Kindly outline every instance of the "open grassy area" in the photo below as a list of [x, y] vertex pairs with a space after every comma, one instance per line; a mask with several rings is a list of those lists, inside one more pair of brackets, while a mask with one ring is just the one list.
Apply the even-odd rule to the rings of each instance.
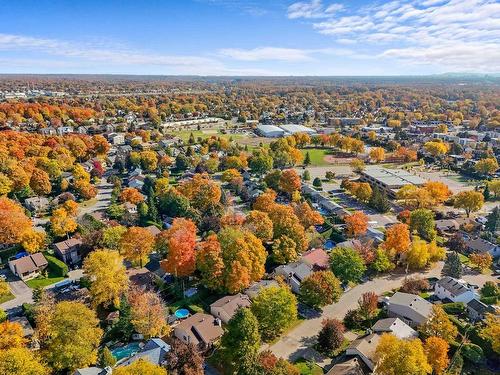
[[323, 149], [318, 149], [310, 148], [312, 149], [307, 148], [309, 149], [302, 149], [300, 150], [303, 156], [305, 157], [305, 156], [308, 151], [311, 161], [311, 166], [320, 166], [331, 165], [325, 160], [325, 156], [329, 154], [330, 152], [329, 150]]
[[304, 359], [299, 359], [298, 361], [293, 364], [299, 369], [301, 375], [319, 375], [323, 374], [323, 372], [322, 368], [315, 364]]
[[205, 139], [214, 136], [221, 137], [221, 138], [237, 140], [242, 138], [245, 136], [241, 134], [222, 134], [216, 129], [212, 130], [190, 130], [171, 132], [176, 136], [187, 142], [192, 133], [196, 141], [199, 138]]
[[9, 291], [8, 293], [1, 296], [0, 297], [0, 304], [4, 303], [11, 300], [15, 298], [15, 296]]
[[56, 276], [50, 273], [49, 273], [47, 277], [40, 276], [34, 279], [33, 279], [26, 281], [26, 283], [30, 288], [45, 287], [56, 283], [65, 279], [65, 278], [60, 276]]
[[466, 255], [462, 254], [458, 253], [461, 263], [465, 265], [469, 265], [469, 259]]

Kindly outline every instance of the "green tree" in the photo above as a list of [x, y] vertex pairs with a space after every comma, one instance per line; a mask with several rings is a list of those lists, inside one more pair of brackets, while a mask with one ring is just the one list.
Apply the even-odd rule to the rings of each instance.
[[342, 290], [339, 281], [331, 271], [318, 271], [309, 276], [301, 283], [300, 290], [300, 294], [303, 301], [309, 305], [318, 308], [331, 304], [338, 301], [342, 293]]
[[485, 201], [489, 200], [491, 196], [490, 190], [489, 188], [489, 184], [486, 184], [486, 185], [483, 191], [483, 196]]
[[305, 169], [303, 173], [302, 178], [305, 181], [310, 181], [311, 178], [309, 170]]
[[375, 209], [381, 213], [385, 213], [389, 211], [391, 206], [389, 201], [385, 192], [380, 192], [380, 190], [375, 186], [372, 191], [372, 194], [369, 201], [369, 206]]
[[491, 232], [494, 233], [500, 230], [500, 210], [498, 206], [497, 205], [490, 213], [487, 217], [486, 229]]
[[311, 160], [309, 152], [307, 151], [305, 156], [304, 159], [303, 164], [306, 165], [306, 166], [311, 164]]
[[248, 164], [252, 172], [260, 175], [264, 174], [268, 172], [272, 169], [273, 165], [273, 159], [265, 149], [260, 149], [253, 152], [253, 156], [249, 159]]
[[416, 231], [419, 236], [420, 237], [428, 241], [432, 241], [436, 239], [436, 234], [434, 216], [433, 212], [427, 209], [418, 209], [411, 212], [410, 217], [410, 228], [411, 232]]
[[380, 247], [375, 250], [375, 256], [374, 261], [370, 264], [370, 268], [377, 272], [385, 272], [394, 269], [395, 266], [391, 261], [386, 251]]
[[332, 271], [336, 277], [338, 277], [342, 283], [357, 282], [361, 279], [366, 269], [363, 259], [357, 251], [351, 248], [342, 248], [336, 247], [330, 254], [330, 263]]
[[322, 182], [320, 178], [318, 177], [316, 177], [313, 181], [313, 186], [317, 188], [321, 188], [322, 186]]
[[100, 358], [99, 362], [102, 368], [103, 367], [112, 367], [116, 364], [117, 360], [116, 359], [113, 355], [111, 351], [108, 347], [104, 347], [101, 351], [100, 354]]
[[244, 308], [240, 308], [227, 324], [226, 331], [221, 340], [221, 349], [223, 357], [230, 369], [238, 373], [241, 366], [252, 363], [257, 356], [260, 345], [260, 336], [258, 328], [258, 322], [256, 318], [253, 314], [250, 309]]
[[284, 286], [278, 287], [272, 286], [261, 290], [257, 297], [253, 301], [251, 309], [259, 323], [259, 330], [264, 341], [269, 341], [278, 336], [292, 324], [297, 320], [297, 300], [288, 287]]
[[461, 278], [463, 272], [463, 268], [459, 255], [455, 252], [454, 251], [447, 254], [444, 265], [442, 270], [442, 274], [446, 276], [448, 276], [459, 279]]
[[483, 286], [480, 291], [482, 297], [496, 297], [500, 296], [500, 288], [492, 281], [487, 281]]

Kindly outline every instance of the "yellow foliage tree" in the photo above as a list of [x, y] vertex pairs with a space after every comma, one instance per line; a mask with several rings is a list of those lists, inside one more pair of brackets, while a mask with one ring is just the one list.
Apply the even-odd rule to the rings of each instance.
[[468, 218], [471, 212], [477, 211], [481, 209], [484, 203], [484, 196], [480, 192], [472, 191], [464, 191], [459, 193], [454, 196], [454, 208], [464, 209]]
[[436, 375], [441, 375], [448, 366], [449, 362], [448, 354], [449, 345], [446, 341], [439, 337], [430, 337], [425, 340], [424, 346], [428, 361]]
[[29, 350], [25, 348], [10, 347], [10, 348], [0, 351], [0, 374], [5, 375], [47, 375], [50, 373], [47, 367], [41, 363], [35, 352]]
[[35, 253], [40, 251], [45, 248], [46, 244], [46, 236], [44, 232], [39, 232], [34, 230], [30, 230], [22, 234], [21, 241], [21, 245], [27, 252], [31, 253]]
[[481, 337], [491, 342], [492, 348], [497, 354], [500, 354], [500, 316], [492, 314], [487, 314], [486, 316], [484, 328], [480, 332]]
[[148, 255], [153, 251], [155, 243], [155, 238], [148, 229], [140, 227], [130, 227], [123, 235], [121, 239], [121, 249], [120, 253], [123, 254], [124, 258], [136, 264], [138, 264], [142, 267], [143, 263], [147, 262]]
[[88, 255], [84, 262], [83, 267], [84, 272], [91, 282], [90, 291], [92, 298], [92, 302], [94, 306], [103, 305], [105, 308], [111, 305], [118, 306], [120, 301], [120, 297], [127, 291], [128, 283], [128, 279], [125, 268], [123, 264], [123, 259], [117, 251], [103, 250], [95, 250]]
[[129, 295], [129, 301], [131, 308], [131, 322], [137, 332], [147, 337], [161, 337], [168, 334], [170, 330], [170, 326], [168, 325], [165, 317], [166, 313], [163, 303], [157, 294], [153, 292], [147, 292], [137, 289], [132, 289]]
[[51, 226], [52, 231], [56, 237], [62, 237], [66, 236], [70, 233], [74, 232], [78, 226], [76, 222], [68, 213], [63, 207], [53, 210], [52, 216], [50, 220]]
[[433, 305], [431, 314], [425, 322], [419, 328], [420, 333], [425, 337], [433, 337], [433, 336], [441, 338], [449, 343], [454, 340], [458, 333], [457, 327], [453, 324], [444, 310], [441, 306], [437, 305]]
[[385, 150], [381, 147], [375, 147], [370, 150], [369, 156], [372, 161], [379, 163], [385, 160]]
[[23, 329], [21, 325], [16, 322], [5, 321], [0, 324], [0, 350], [3, 350], [13, 348], [21, 348], [28, 342], [24, 337]]
[[167, 372], [165, 368], [161, 367], [143, 359], [138, 360], [133, 362], [130, 365], [119, 367], [113, 370], [113, 375], [145, 375], [143, 374], [152, 375], [167, 375]]

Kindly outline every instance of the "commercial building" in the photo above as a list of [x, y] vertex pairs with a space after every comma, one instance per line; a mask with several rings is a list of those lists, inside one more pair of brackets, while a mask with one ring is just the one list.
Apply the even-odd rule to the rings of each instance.
[[304, 133], [312, 135], [312, 134], [316, 134], [316, 131], [313, 129], [302, 125], [292, 124], [286, 124], [284, 125], [280, 125], [280, 128], [285, 131], [286, 135], [292, 135], [298, 133]]
[[276, 126], [272, 125], [258, 125], [257, 128], [257, 133], [262, 136], [265, 137], [272, 138], [276, 138], [284, 136], [285, 132], [285, 131]]
[[361, 172], [360, 180], [370, 183], [370, 185], [378, 187], [378, 189], [385, 192], [390, 198], [395, 198], [398, 190], [405, 185], [409, 185], [422, 186], [428, 181], [407, 171], [400, 169], [387, 169], [379, 167], [371, 166]]

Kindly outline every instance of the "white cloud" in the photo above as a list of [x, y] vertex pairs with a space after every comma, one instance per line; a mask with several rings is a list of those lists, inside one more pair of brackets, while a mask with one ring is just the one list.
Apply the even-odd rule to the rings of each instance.
[[[341, 15], [335, 14], [327, 15], [323, 10], [321, 20], [312, 20], [312, 27], [320, 33], [331, 36], [339, 43], [344, 44], [357, 42], [357, 49], [375, 51], [375, 54], [383, 58], [394, 58], [403, 59], [410, 63], [434, 65], [444, 68], [457, 69], [465, 65], [470, 69], [493, 71], [498, 71], [498, 54], [492, 51], [500, 51], [500, 2], [493, 0], [397, 0], [382, 4], [374, 2], [367, 6], [348, 11], [344, 10]], [[322, 7], [320, 2], [306, 3], [317, 6], [312, 13], [318, 12], [317, 7]], [[453, 52], [453, 47], [462, 54], [461, 59], [464, 63], [459, 63], [459, 53]], [[310, 13], [304, 12], [303, 18], [320, 18], [307, 16]], [[448, 58], [440, 51], [446, 51]]]
[[343, 5], [338, 3], [334, 3], [324, 7], [321, 0], [313, 0], [309, 2], [298, 2], [291, 4], [288, 8], [288, 18], [292, 19], [303, 18], [309, 19], [316, 18], [324, 18], [332, 16], [335, 13], [340, 11], [344, 9]]

